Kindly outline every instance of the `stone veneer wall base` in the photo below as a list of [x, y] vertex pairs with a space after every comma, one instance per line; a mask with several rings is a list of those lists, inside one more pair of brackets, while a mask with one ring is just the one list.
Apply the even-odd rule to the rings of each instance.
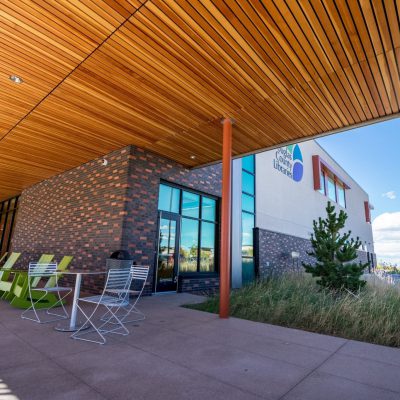
[[[262, 279], [275, 274], [281, 274], [287, 272], [303, 272], [302, 262], [314, 264], [316, 259], [306, 253], [312, 250], [311, 243], [309, 239], [302, 238], [290, 235], [258, 228], [254, 228], [254, 233], [255, 243], [254, 247], [255, 253], [255, 260], [258, 276]], [[357, 261], [364, 263], [368, 261], [368, 256], [366, 251], [358, 251], [358, 257]], [[290, 257], [292, 251], [299, 252], [299, 258], [294, 260]], [[374, 253], [373, 256], [376, 266], [376, 256]]]

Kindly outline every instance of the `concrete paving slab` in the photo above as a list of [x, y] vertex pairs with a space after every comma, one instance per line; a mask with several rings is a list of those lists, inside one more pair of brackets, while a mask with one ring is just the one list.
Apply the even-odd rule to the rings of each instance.
[[349, 340], [338, 352], [340, 354], [365, 358], [376, 361], [395, 365], [400, 366], [400, 349], [378, 345], [371, 344], [362, 342]]
[[13, 388], [19, 388], [25, 386], [32, 386], [39, 382], [47, 382], [53, 378], [65, 375], [65, 370], [54, 362], [45, 358], [43, 359], [34, 361], [17, 366], [13, 366], [1, 370], [0, 373], [1, 379]]
[[400, 367], [384, 363], [357, 357], [339, 354], [335, 354], [320, 367], [319, 371], [342, 377], [348, 379], [380, 388], [389, 390], [400, 393]]
[[140, 305], [147, 315], [147, 320], [128, 326], [131, 332], [128, 336], [110, 336], [105, 346], [71, 340], [68, 334], [53, 331], [54, 324], [40, 325], [20, 319], [20, 311], [12, 308], [4, 302], [0, 302], [0, 381], [0, 395], [6, 394], [10, 400], [61, 399], [85, 400], [112, 399], [163, 399], [209, 399], [329, 400], [338, 399], [355, 400], [362, 399], [391, 400], [400, 398], [400, 350], [259, 323], [237, 319], [220, 320], [217, 315], [181, 308], [181, 304], [202, 301], [201, 296], [175, 295], [146, 297]]
[[62, 360], [64, 367], [78, 376], [91, 387], [99, 391], [109, 398], [120, 399], [204, 399], [204, 396], [220, 399], [230, 398], [235, 399], [250, 399], [255, 398], [242, 390], [222, 383], [215, 379], [196, 373], [160, 357], [121, 343], [118, 349], [118, 357], [115, 356], [115, 349], [106, 349], [101, 352], [97, 351], [87, 352], [83, 361], [79, 355], [68, 356]]
[[81, 383], [79, 379], [69, 374], [62, 376], [58, 376], [42, 382], [35, 382], [34, 384], [16, 388], [17, 389], [11, 391], [18, 399], [41, 400], [70, 400], [74, 399], [97, 400], [105, 400], [104, 396], [90, 388], [87, 384]]
[[246, 351], [251, 353], [286, 362], [300, 366], [314, 368], [323, 362], [331, 355], [330, 351], [320, 349], [295, 343], [249, 333], [234, 329], [234, 330], [221, 326], [218, 328], [213, 327], [209, 324], [198, 326], [192, 326], [179, 330], [181, 332], [201, 338], [205, 338], [209, 341], [222, 344]]
[[235, 329], [255, 335], [272, 338], [315, 348], [331, 351], [335, 351], [348, 341], [345, 339], [298, 330], [274, 325], [261, 323], [234, 318], [230, 318], [229, 320], [222, 320], [218, 319], [211, 323], [217, 328], [223, 326], [231, 329]]
[[42, 353], [27, 345], [16, 337], [11, 339], [7, 336], [6, 338], [2, 336], [0, 339], [1, 343], [0, 348], [0, 371], [8, 368], [15, 367], [29, 363], [34, 362], [39, 362], [46, 358]]
[[277, 398], [306, 375], [309, 370], [288, 363], [264, 357], [227, 346], [222, 346], [218, 343], [169, 331], [169, 332], [157, 335], [153, 335], [151, 343], [144, 341], [133, 342], [133, 346], [140, 346], [147, 351], [165, 358], [170, 361], [215, 378], [221, 381], [244, 389], [253, 394], [268, 398]]
[[340, 400], [344, 399], [359, 400], [399, 400], [399, 394], [394, 392], [359, 383], [332, 375], [323, 373], [314, 373], [289, 392], [282, 400]]
[[[40, 329], [33, 331], [21, 331], [15, 334], [17, 338], [23, 341], [23, 342], [39, 352], [49, 358], [57, 358], [72, 354], [79, 353], [84, 351], [93, 350], [93, 345], [94, 344], [82, 341], [77, 341], [70, 339], [71, 332], [59, 332], [54, 330], [54, 324], [50, 325], [40, 325]], [[109, 342], [109, 345], [113, 345], [113, 343], [119, 343], [112, 338]], [[62, 345], [60, 345], [60, 341], [62, 341]]]

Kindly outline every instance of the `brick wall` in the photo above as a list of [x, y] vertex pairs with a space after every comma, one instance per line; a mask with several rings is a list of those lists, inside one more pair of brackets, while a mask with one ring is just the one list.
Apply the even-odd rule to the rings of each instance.
[[[310, 240], [294, 236], [258, 228], [254, 228], [255, 248], [255, 258], [260, 277], [262, 278], [272, 274], [280, 273], [291, 271], [298, 272], [303, 271], [302, 262], [314, 264], [316, 259], [306, 253], [312, 249]], [[358, 251], [358, 259], [355, 261], [367, 262], [367, 253], [363, 251]], [[299, 259], [294, 261], [291, 257], [291, 251], [299, 252]]]
[[[94, 160], [37, 184], [25, 190], [21, 193], [18, 215], [12, 242], [12, 250], [24, 252], [18, 266], [26, 266], [29, 261], [37, 260], [40, 254], [45, 253], [55, 254], [58, 262], [63, 255], [70, 255], [75, 256], [70, 268], [87, 268], [95, 270], [104, 266], [105, 262], [111, 251], [121, 247], [125, 209], [128, 175], [128, 168], [130, 149], [124, 148], [107, 154], [108, 166], [102, 165], [102, 159]], [[88, 278], [84, 284], [95, 289], [102, 285], [101, 281], [97, 286], [92, 278]]]
[[[156, 249], [158, 190], [160, 180], [162, 179], [201, 191], [219, 196], [221, 184], [221, 165], [201, 169], [189, 170], [179, 164], [138, 148], [128, 146], [44, 181], [25, 190], [21, 195], [18, 215], [12, 243], [12, 250], [25, 253], [18, 266], [26, 266], [29, 261], [36, 260], [41, 253], [54, 253], [58, 262], [63, 255], [75, 256], [70, 268], [79, 268], [83, 267], [93, 270], [104, 268], [107, 257], [114, 251], [120, 249], [129, 250], [136, 262], [152, 266], [146, 290], [147, 293], [151, 292]], [[95, 293], [104, 283], [97, 277], [85, 279], [84, 288]], [[108, 159], [108, 166], [102, 165], [102, 158]]]
[[217, 293], [219, 290], [219, 277], [211, 277], [213, 276], [207, 277], [188, 277], [180, 276], [178, 280], [178, 292], [189, 292], [198, 294], [203, 295], [208, 295]]
[[[220, 196], [221, 190], [221, 164], [204, 168], [191, 170], [184, 168], [179, 164], [135, 147], [130, 147], [128, 185], [126, 215], [123, 231], [123, 248], [129, 250], [136, 262], [154, 266], [157, 246], [157, 227], [158, 193], [160, 180], [164, 180], [210, 194]], [[151, 268], [151, 278], [147, 287], [147, 292], [151, 291], [151, 283], [153, 282], [154, 268]]]

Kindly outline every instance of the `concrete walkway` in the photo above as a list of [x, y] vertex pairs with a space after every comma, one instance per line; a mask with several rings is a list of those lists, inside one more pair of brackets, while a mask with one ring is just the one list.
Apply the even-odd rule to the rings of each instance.
[[71, 340], [68, 334], [54, 331], [51, 325], [39, 325], [19, 318], [20, 310], [12, 309], [6, 302], [0, 302], [0, 400], [46, 400], [144, 399], [233, 400], [240, 399], [329, 400], [334, 399], [359, 400], [400, 400], [400, 350], [378, 346], [237, 319], [219, 320], [217, 316], [177, 307], [181, 304], [200, 301], [199, 297], [181, 294], [155, 296], [143, 299], [142, 306], [149, 319], [133, 328], [130, 336], [113, 336], [105, 346]]

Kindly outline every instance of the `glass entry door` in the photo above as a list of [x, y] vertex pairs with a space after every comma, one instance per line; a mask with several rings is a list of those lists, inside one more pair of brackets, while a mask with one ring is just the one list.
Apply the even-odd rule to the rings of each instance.
[[177, 286], [178, 266], [179, 258], [180, 216], [176, 214], [168, 212], [159, 212], [159, 230], [158, 249], [157, 260], [156, 287], [156, 292], [171, 291], [177, 291]]

